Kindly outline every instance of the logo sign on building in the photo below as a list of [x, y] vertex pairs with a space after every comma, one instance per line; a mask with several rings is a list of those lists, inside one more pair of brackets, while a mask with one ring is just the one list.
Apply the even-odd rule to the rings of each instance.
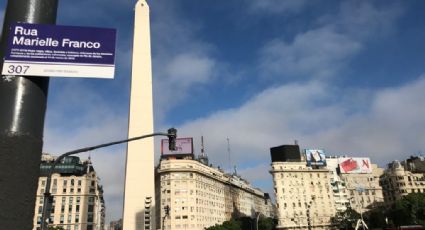
[[116, 29], [111, 29], [87, 27], [65, 26], [34, 24], [17, 23], [10, 26], [7, 48], [6, 48], [2, 73], [4, 75], [38, 76], [63, 77], [82, 77], [105, 78], [113, 78], [115, 67], [115, 53], [116, 33]]
[[339, 162], [340, 173], [353, 174], [368, 173], [372, 173], [372, 169], [371, 165], [370, 160], [369, 158], [341, 158], [340, 157]]
[[176, 138], [176, 150], [174, 151], [169, 150], [169, 140], [167, 139], [162, 139], [161, 142], [161, 154], [164, 155], [178, 155], [185, 154], [185, 155], [189, 154], [193, 154], [193, 138]]
[[326, 166], [326, 163], [325, 154], [323, 150], [311, 149], [307, 149], [305, 150], [306, 156], [307, 166]]

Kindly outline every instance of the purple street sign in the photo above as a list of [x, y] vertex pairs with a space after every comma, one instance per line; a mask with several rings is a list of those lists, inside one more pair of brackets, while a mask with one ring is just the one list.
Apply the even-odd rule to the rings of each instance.
[[85, 27], [48, 25], [16, 23], [10, 26], [7, 49], [5, 53], [2, 74], [7, 75], [51, 76], [68, 77], [83, 77], [106, 78], [113, 78], [115, 66], [115, 55], [116, 29]]

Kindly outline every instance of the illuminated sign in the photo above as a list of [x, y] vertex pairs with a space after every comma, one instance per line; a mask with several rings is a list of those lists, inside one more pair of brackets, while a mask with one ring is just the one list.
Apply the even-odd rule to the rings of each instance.
[[176, 150], [174, 151], [170, 151], [169, 148], [169, 140], [167, 139], [162, 139], [161, 142], [161, 154], [164, 155], [172, 155], [189, 154], [193, 154], [193, 138], [177, 138], [176, 141]]

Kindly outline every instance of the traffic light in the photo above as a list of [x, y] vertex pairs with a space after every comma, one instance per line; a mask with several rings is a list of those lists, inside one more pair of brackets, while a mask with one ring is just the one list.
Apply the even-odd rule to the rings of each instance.
[[172, 128], [168, 129], [169, 146], [169, 150], [171, 151], [175, 151], [176, 149], [176, 144], [177, 130], [175, 128]]

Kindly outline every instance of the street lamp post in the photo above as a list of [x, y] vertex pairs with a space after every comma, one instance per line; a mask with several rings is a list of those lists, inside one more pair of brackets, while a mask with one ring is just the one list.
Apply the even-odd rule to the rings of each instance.
[[177, 136], [177, 130], [174, 128], [170, 128], [167, 133], [161, 132], [144, 135], [127, 139], [98, 145], [84, 148], [78, 149], [71, 151], [65, 153], [56, 158], [56, 159], [51, 166], [48, 173], [45, 190], [43, 202], [43, 206], [41, 222], [41, 230], [47, 230], [48, 225], [47, 221], [47, 217], [50, 216], [50, 203], [51, 195], [50, 191], [51, 183], [51, 177], [56, 166], [58, 164], [66, 157], [72, 155], [110, 146], [129, 142], [146, 138], [156, 136], [167, 136], [169, 139], [169, 150], [175, 150], [175, 140]]
[[166, 229], [165, 228], [165, 220], [167, 216], [168, 218], [170, 210], [170, 206], [168, 205], [167, 204], [164, 208], [164, 212], [165, 214], [162, 221], [162, 230]]
[[256, 212], [255, 215], [256, 213], [256, 230], [258, 230], [258, 226], [259, 218], [261, 214], [260, 212]]
[[355, 229], [356, 230], [360, 227], [361, 224], [363, 230], [365, 230], [365, 226], [367, 230], [368, 228], [368, 227], [364, 221], [363, 216], [363, 205], [359, 203], [355, 197], [353, 197], [349, 200], [354, 200], [354, 204], [355, 203], [358, 208], [359, 206], [360, 212], [360, 219], [357, 221]]

